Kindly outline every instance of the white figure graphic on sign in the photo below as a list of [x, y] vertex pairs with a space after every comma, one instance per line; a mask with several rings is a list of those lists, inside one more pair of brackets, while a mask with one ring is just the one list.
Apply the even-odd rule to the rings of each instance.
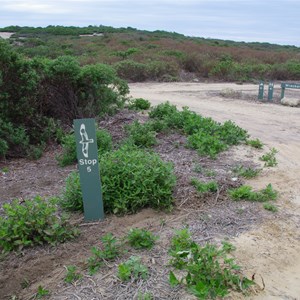
[[81, 124], [80, 129], [81, 141], [78, 143], [82, 144], [82, 152], [84, 156], [84, 157], [88, 158], [88, 151], [89, 145], [90, 143], [94, 143], [94, 140], [88, 138], [88, 135], [86, 131], [85, 124]]

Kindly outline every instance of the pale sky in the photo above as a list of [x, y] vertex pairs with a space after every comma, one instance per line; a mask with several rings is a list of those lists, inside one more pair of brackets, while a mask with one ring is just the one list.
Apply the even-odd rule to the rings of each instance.
[[0, 27], [12, 25], [42, 27], [50, 25], [82, 26], [95, 25], [103, 25], [117, 27], [132, 27], [143, 30], [162, 30], [181, 33], [190, 36], [250, 42], [265, 42], [300, 46], [300, 0], [181, 0], [152, 0], [146, 1], [138, 0], [30, 0], [0, 0]]

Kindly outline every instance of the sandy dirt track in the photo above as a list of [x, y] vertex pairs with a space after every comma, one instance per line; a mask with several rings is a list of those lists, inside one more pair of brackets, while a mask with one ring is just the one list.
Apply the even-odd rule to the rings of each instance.
[[[267, 149], [274, 147], [279, 151], [277, 155], [278, 167], [266, 169], [260, 177], [248, 183], [254, 187], [261, 188], [270, 182], [280, 193], [279, 205], [280, 211], [277, 219], [267, 221], [261, 226], [238, 237], [235, 241], [238, 250], [237, 255], [240, 262], [248, 268], [249, 274], [256, 273], [257, 281], [262, 277], [261, 286], [265, 283], [265, 288], [263, 292], [251, 298], [256, 299], [300, 299], [300, 187], [300, 109], [267, 103], [262, 103], [222, 97], [219, 93], [225, 89], [231, 89], [255, 97], [258, 92], [258, 86], [251, 84], [238, 85], [231, 83], [136, 83], [130, 85], [131, 96], [135, 98], [146, 98], [154, 105], [167, 101], [180, 107], [187, 106], [192, 110], [204, 116], [209, 116], [220, 122], [230, 119], [240, 126], [248, 130], [252, 137], [261, 139], [265, 144]], [[281, 85], [277, 84], [275, 88], [279, 91]]]

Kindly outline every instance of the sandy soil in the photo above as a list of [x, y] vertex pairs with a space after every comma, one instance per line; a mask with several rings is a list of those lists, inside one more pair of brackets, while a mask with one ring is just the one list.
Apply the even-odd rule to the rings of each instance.
[[[300, 299], [300, 237], [299, 233], [300, 222], [300, 108], [285, 107], [269, 103], [260, 103], [256, 101], [246, 101], [220, 96], [220, 92], [229, 89], [239, 92], [243, 95], [250, 95], [254, 99], [258, 91], [257, 85], [247, 84], [242, 85], [218, 83], [209, 84], [197, 83], [139, 83], [130, 85], [131, 95], [136, 98], [141, 97], [150, 100], [153, 105], [168, 101], [178, 106], [187, 106], [192, 110], [205, 116], [209, 116], [219, 121], [232, 120], [242, 127], [248, 130], [253, 137], [261, 139], [269, 148], [275, 147], [279, 152], [277, 156], [279, 164], [277, 168], [267, 171], [256, 180], [251, 180], [251, 185], [259, 188], [271, 183], [280, 193], [280, 209], [285, 213], [276, 219], [268, 220], [256, 229], [241, 235], [234, 240], [238, 249], [237, 256], [243, 265], [248, 267], [249, 274], [254, 273], [263, 288], [263, 281], [265, 285], [264, 292], [250, 298], [257, 299]], [[280, 87], [278, 83], [275, 87], [275, 93], [279, 93]]]

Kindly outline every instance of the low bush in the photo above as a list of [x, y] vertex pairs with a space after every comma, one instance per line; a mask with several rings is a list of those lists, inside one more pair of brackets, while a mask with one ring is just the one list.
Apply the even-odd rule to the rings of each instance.
[[148, 100], [141, 98], [136, 98], [129, 101], [128, 108], [134, 110], [146, 110], [150, 108], [151, 106], [150, 100], [149, 102]]
[[232, 199], [236, 201], [243, 200], [258, 202], [265, 202], [271, 200], [276, 200], [278, 195], [277, 191], [274, 190], [271, 184], [268, 184], [267, 187], [257, 192], [253, 191], [252, 187], [245, 185], [243, 185], [237, 188], [228, 190], [229, 194], [229, 195]]
[[242, 268], [235, 263], [234, 258], [228, 257], [228, 253], [234, 248], [228, 243], [224, 243], [223, 247], [219, 248], [215, 245], [211, 244], [207, 244], [203, 247], [195, 243], [191, 238], [189, 231], [185, 229], [176, 233], [171, 240], [170, 254], [172, 257], [171, 264], [175, 269], [180, 270], [180, 280], [171, 270], [169, 279], [172, 286], [180, 284], [184, 284], [197, 298], [202, 299], [222, 297], [228, 295], [230, 290], [242, 292], [254, 283], [245, 277], [241, 275], [240, 268]]
[[210, 157], [211, 158], [216, 158], [217, 154], [227, 149], [228, 147], [225, 143], [217, 138], [217, 137], [210, 135], [203, 131], [198, 131], [200, 132], [195, 133], [192, 135], [188, 136], [187, 145], [189, 147], [193, 149], [197, 150], [198, 154], [201, 155], [206, 155]]
[[170, 103], [168, 100], [167, 102], [160, 104], [152, 108], [150, 112], [149, 113], [149, 117], [152, 118], [156, 118], [162, 120], [177, 113], [178, 111], [175, 105], [170, 104]]
[[217, 192], [218, 188], [218, 186], [217, 182], [213, 181], [211, 181], [207, 183], [201, 182], [197, 179], [196, 178], [192, 178], [191, 181], [191, 183], [196, 189], [199, 194], [207, 193], [212, 192]]
[[[133, 213], [144, 207], [151, 207], [157, 209], [169, 209], [172, 205], [173, 201], [172, 192], [175, 185], [176, 179], [173, 173], [173, 168], [171, 164], [163, 162], [159, 156], [153, 153], [146, 152], [140, 149], [125, 146], [115, 151], [108, 152], [101, 156], [99, 160], [101, 173], [104, 208], [107, 213], [122, 214], [129, 213]], [[78, 174], [73, 172], [67, 180], [64, 194], [62, 197], [63, 206], [70, 210], [83, 210], [81, 193]]]
[[66, 275], [64, 281], [68, 283], [73, 283], [77, 281], [82, 278], [82, 273], [81, 275], [77, 268], [77, 267], [73, 265], [70, 265], [66, 267], [67, 274]]
[[127, 236], [127, 239], [130, 245], [131, 246], [136, 249], [150, 249], [153, 247], [155, 242], [157, 238], [153, 233], [147, 230], [138, 228], [134, 228], [130, 230]]
[[156, 132], [151, 129], [153, 128], [147, 124], [149, 123], [142, 124], [138, 122], [140, 121], [134, 121], [133, 123], [129, 125], [125, 125], [125, 129], [129, 136], [127, 143], [128, 142], [139, 147], [150, 147], [156, 144], [157, 144], [156, 136]]
[[59, 242], [63, 242], [68, 239], [75, 237], [78, 233], [78, 231], [69, 225], [65, 216], [59, 218], [57, 215], [57, 199], [53, 198], [48, 201], [43, 200], [41, 197], [36, 197], [31, 200], [26, 200], [21, 204], [17, 199], [11, 204], [4, 204], [3, 206], [5, 217], [0, 217], [0, 247], [5, 251], [10, 251], [16, 249], [21, 249], [27, 246], [40, 245], [46, 243], [55, 244]]
[[114, 65], [114, 67], [119, 77], [123, 79], [135, 82], [142, 82], [146, 80], [147, 78], [147, 68], [146, 64], [137, 62], [132, 60], [127, 59], [129, 60], [124, 60], [119, 62]]

